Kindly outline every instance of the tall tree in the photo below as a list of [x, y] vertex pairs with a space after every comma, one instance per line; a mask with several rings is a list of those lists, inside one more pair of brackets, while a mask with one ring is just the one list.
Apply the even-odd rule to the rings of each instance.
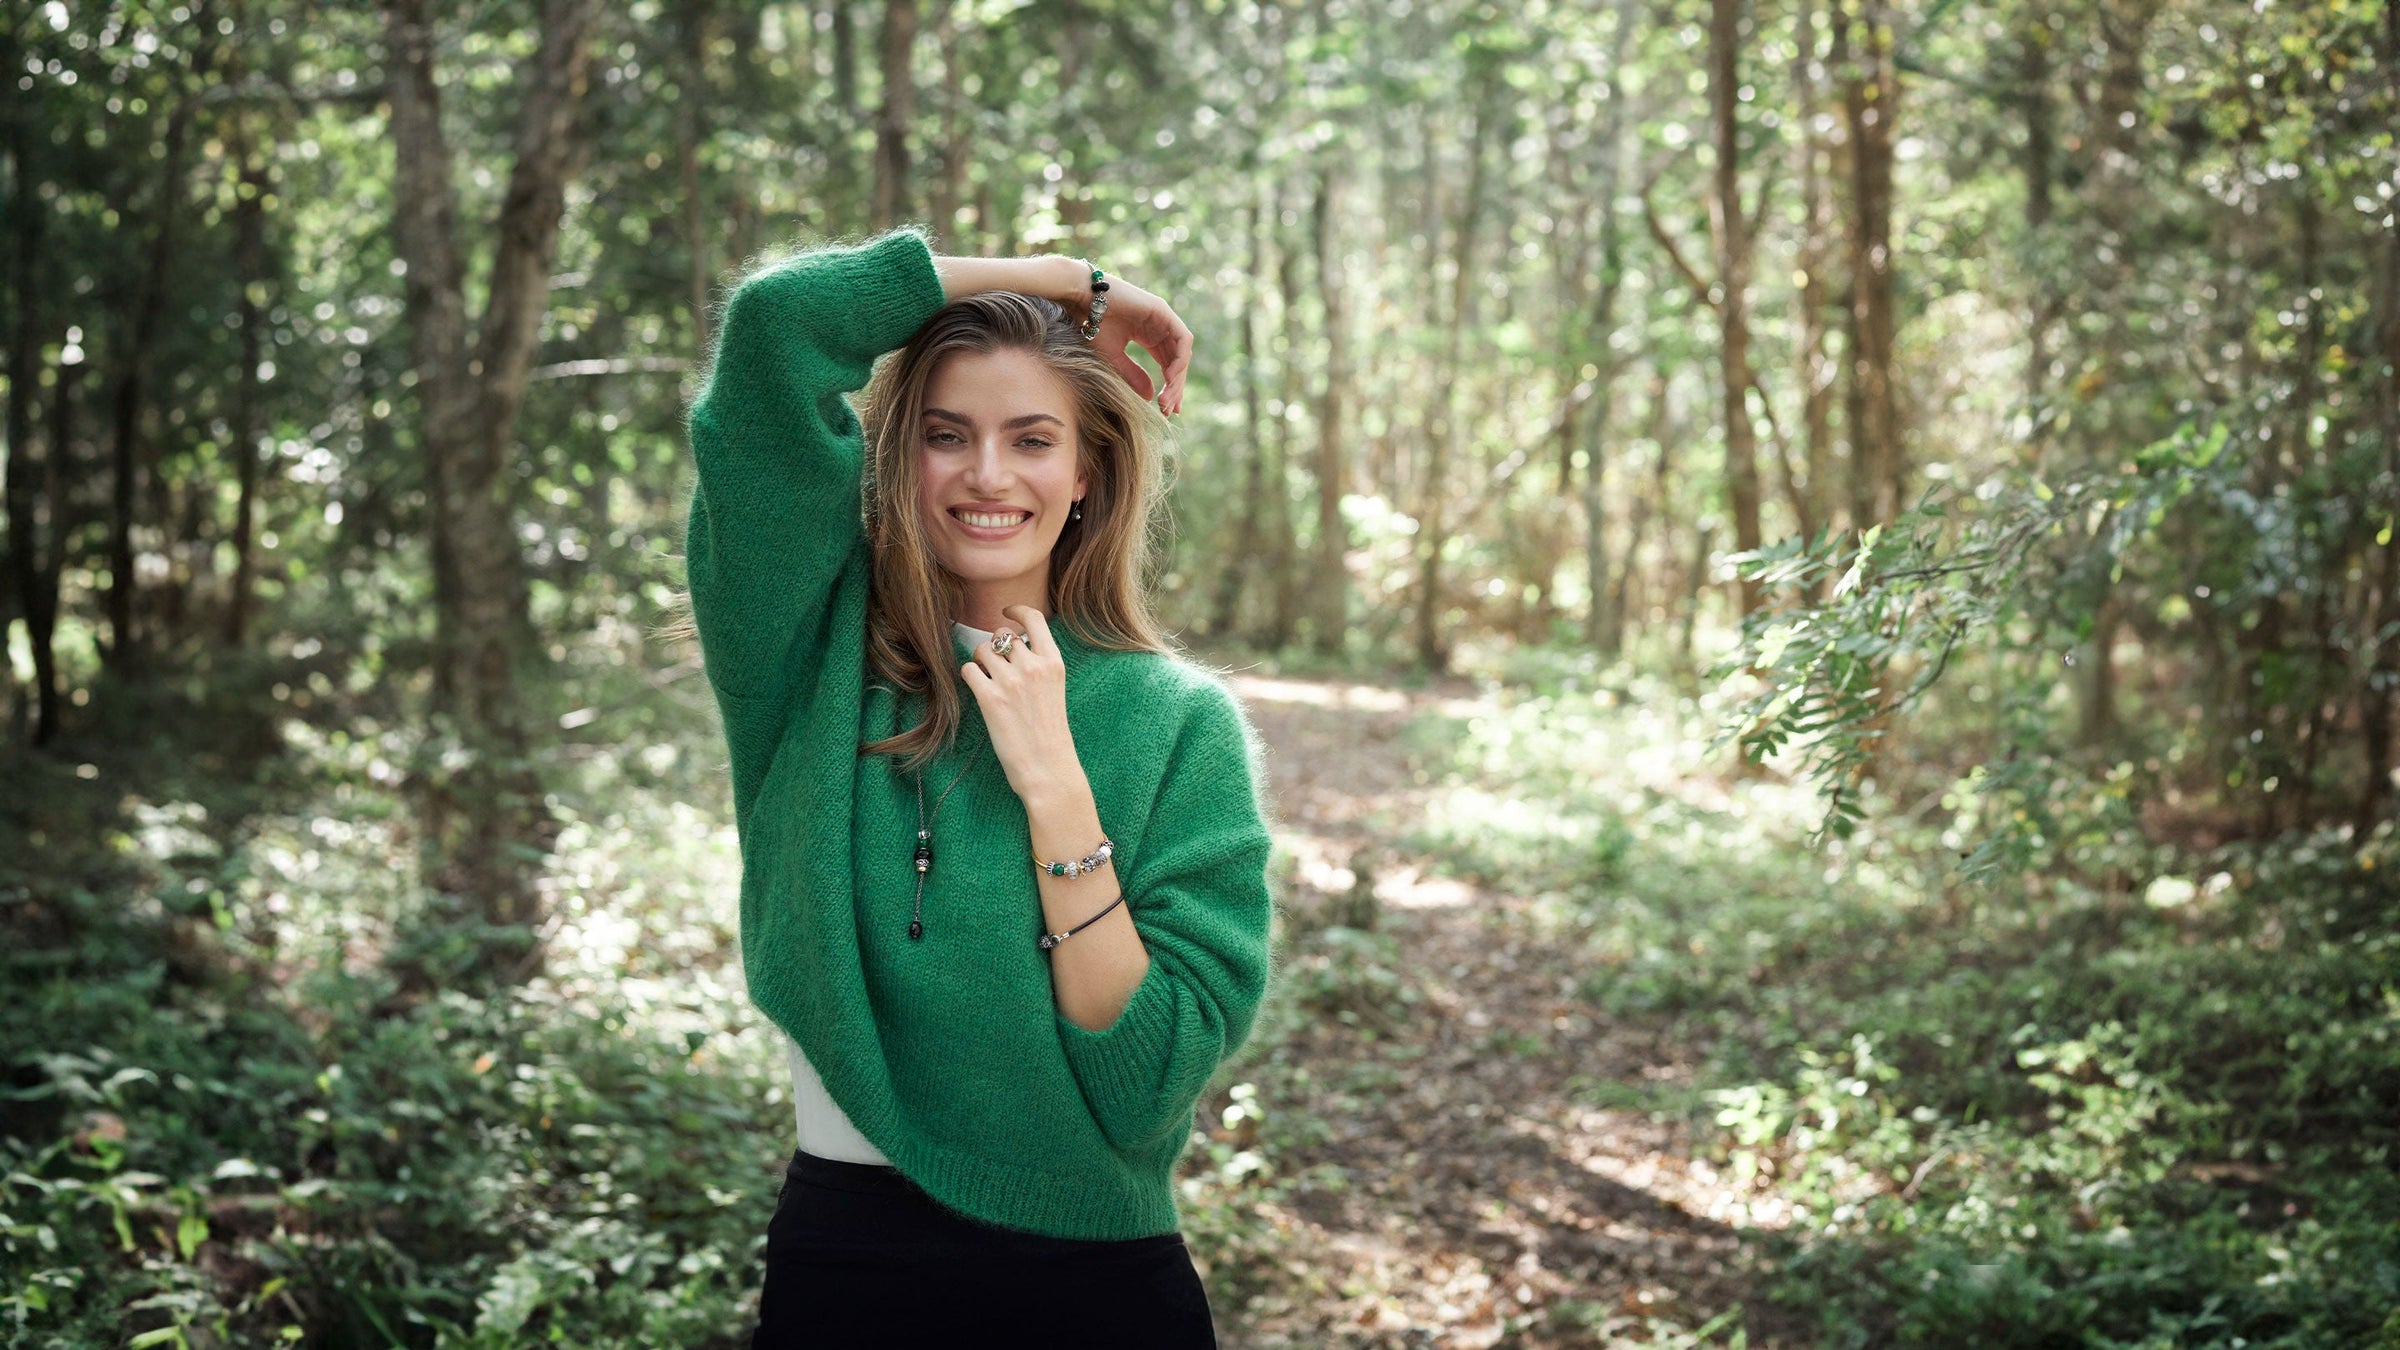
[[554, 832], [529, 756], [530, 746], [516, 670], [527, 646], [522, 630], [525, 584], [510, 499], [509, 453], [535, 355], [568, 184], [580, 170], [586, 149], [579, 121], [587, 83], [588, 43], [599, 0], [543, 0], [539, 46], [526, 74], [516, 125], [513, 166], [492, 230], [495, 239], [482, 312], [471, 331], [451, 153], [443, 130], [432, 0], [389, 0], [386, 6], [387, 79], [395, 160], [394, 244], [406, 268], [405, 295], [430, 497], [437, 632], [434, 678], [436, 710], [464, 752], [465, 765], [445, 781], [423, 782], [434, 885], [479, 905], [484, 920], [519, 929], [535, 919], [534, 862]]
[[[37, 186], [43, 177], [35, 161], [37, 140], [31, 133], [28, 99], [10, 99], [5, 127], [8, 169], [10, 296], [6, 477], [0, 494], [5, 500], [9, 573], [17, 618], [23, 622], [34, 670], [32, 741], [39, 746], [50, 742], [59, 730], [60, 696], [54, 637], [58, 606], [60, 517], [57, 468], [65, 452], [66, 423], [55, 419], [49, 428], [51, 447], [47, 458], [34, 454], [34, 415], [47, 319], [42, 294], [48, 208]], [[12, 31], [0, 41], [0, 69], [18, 70], [21, 50]], [[58, 373], [59, 401], [63, 412], [73, 368], [70, 361]]]
[[[1626, 131], [1624, 70], [1639, 9], [1638, 0], [1620, 0], [1614, 9], [1607, 70], [1603, 80], [1603, 124], [1599, 134], [1599, 166], [1594, 190], [1598, 201], [1599, 271], [1592, 299], [1587, 345], [1599, 370], [1594, 379], [1597, 400], [1582, 497], [1586, 529], [1586, 578], [1590, 597], [1584, 639], [1597, 649], [1613, 653], [1622, 633], [1623, 617], [1609, 601], [1605, 503], [1603, 497], [1620, 362], [1611, 340], [1617, 321], [1616, 309], [1623, 276], [1623, 228], [1618, 204], [1623, 191], [1624, 145]], [[1567, 478], [1562, 466], [1562, 488]]]
[[1420, 668], [1436, 674], [1447, 672], [1451, 649], [1441, 633], [1442, 555], [1450, 533], [1447, 521], [1449, 463], [1463, 455], [1466, 423], [1459, 402], [1461, 348], [1467, 328], [1474, 322], [1474, 296], [1483, 279], [1475, 270], [1478, 235], [1485, 209], [1488, 166], [1485, 143], [1499, 117], [1507, 85], [1499, 54], [1477, 45], [1469, 54], [1474, 74], [1471, 118], [1467, 135], [1468, 179], [1456, 232], [1449, 313], [1443, 324], [1442, 366], [1436, 384], [1440, 400], [1439, 424], [1433, 428], [1421, 492], [1417, 591], [1414, 630], [1415, 657]]
[[1317, 276], [1323, 314], [1324, 388], [1319, 404], [1316, 475], [1318, 537], [1311, 596], [1316, 604], [1315, 648], [1321, 655], [1340, 655], [1346, 643], [1349, 582], [1347, 568], [1348, 532], [1341, 508], [1345, 485], [1345, 408], [1350, 380], [1345, 270], [1339, 227], [1342, 200], [1341, 165], [1329, 160], [1320, 171], [1313, 213]]
[[266, 292], [265, 221], [269, 181], [266, 158], [252, 142], [248, 110], [236, 110], [229, 126], [228, 147], [238, 166], [237, 200], [234, 208], [239, 356], [227, 443], [235, 462], [237, 486], [236, 510], [232, 537], [235, 565], [226, 607], [224, 636], [227, 644], [237, 646], [246, 640], [254, 590], [257, 503], [261, 463], [258, 430], [261, 358], [266, 325], [261, 303]]
[[912, 207], [910, 188], [911, 158], [907, 136], [916, 106], [912, 56], [918, 27], [918, 0], [887, 0], [879, 47], [882, 89], [876, 124], [875, 218], [879, 228], [888, 228], [901, 222]]
[[1900, 95], [1894, 58], [1891, 15], [1883, 0], [1831, 0], [1832, 45], [1841, 80], [1848, 174], [1849, 378], [1845, 395], [1850, 441], [1850, 491], [1854, 524], [1860, 528], [1892, 520], [1904, 502], [1907, 465], [1900, 439], [1894, 378], [1896, 328], [1893, 243], [1891, 232], [1895, 131]]
[[[1719, 361], [1725, 461], [1725, 492], [1733, 523], [1736, 549], [1750, 551], [1762, 543], [1756, 435], [1747, 404], [1750, 385], [1748, 289], [1752, 262], [1752, 243], [1740, 192], [1741, 130], [1737, 114], [1743, 100], [1739, 72], [1743, 10], [1741, 0], [1711, 0], [1708, 57], [1708, 86], [1715, 157], [1709, 213], [1720, 296], [1717, 302], [1720, 337]], [[1747, 615], [1758, 608], [1764, 593], [1757, 580], [1744, 576], [1739, 589], [1742, 614]]]
[[139, 438], [180, 229], [188, 212], [184, 180], [192, 127], [216, 49], [218, 35], [209, 5], [199, 5], [189, 15], [194, 38], [187, 50], [191, 88], [178, 91], [162, 137], [143, 266], [125, 309], [122, 341], [110, 345], [113, 368], [109, 580], [106, 604], [110, 638], [105, 652], [112, 663], [129, 664], [136, 659], [139, 638], [135, 630], [134, 597], [137, 586], [134, 531], [142, 462]]

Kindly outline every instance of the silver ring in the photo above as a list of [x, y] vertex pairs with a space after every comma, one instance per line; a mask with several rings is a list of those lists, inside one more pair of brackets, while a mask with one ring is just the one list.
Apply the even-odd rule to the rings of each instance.
[[1013, 650], [1017, 635], [1011, 630], [1002, 630], [995, 634], [991, 644], [996, 655], [1005, 657]]

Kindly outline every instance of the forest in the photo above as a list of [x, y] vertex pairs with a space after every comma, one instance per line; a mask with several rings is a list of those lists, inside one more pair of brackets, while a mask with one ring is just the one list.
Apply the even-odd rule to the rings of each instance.
[[1196, 336], [1154, 598], [1177, 642], [1242, 696], [1273, 774], [1276, 978], [1255, 1037], [1208, 1085], [1177, 1173], [1178, 1203], [1224, 1344], [1247, 1347], [1891, 1346], [2400, 1347], [2400, 6], [2364, 0], [669, 0], [19, 0], [0, 13], [0, 394], [5, 434], [0, 722], [0, 1334], [25, 1347], [743, 1346], [792, 1127], [791, 1078], [741, 974], [726, 749], [695, 645], [672, 634], [693, 471], [683, 423], [730, 283], [788, 249], [914, 225], [947, 254], [1083, 257], [1171, 300]]

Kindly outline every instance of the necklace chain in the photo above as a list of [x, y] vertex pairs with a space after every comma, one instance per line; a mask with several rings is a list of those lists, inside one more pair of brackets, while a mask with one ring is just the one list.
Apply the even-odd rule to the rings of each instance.
[[[924, 804], [924, 777], [921, 769], [915, 773], [919, 825], [913, 858], [916, 881], [915, 903], [908, 931], [911, 938], [921, 940], [924, 928], [921, 917], [923, 891], [927, 874], [933, 862], [933, 854], [929, 817]], [[950, 792], [955, 789], [972, 763], [971, 757], [960, 769], [935, 803], [932, 814], [937, 815]], [[980, 743], [976, 748], [978, 753], [982, 748]]]

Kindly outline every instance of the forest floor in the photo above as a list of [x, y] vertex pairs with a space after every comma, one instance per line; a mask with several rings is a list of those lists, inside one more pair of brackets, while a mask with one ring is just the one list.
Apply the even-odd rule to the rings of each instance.
[[1367, 923], [1397, 944], [1387, 965], [1411, 989], [1363, 1017], [1301, 1012], [1258, 1076], [1277, 1080], [1265, 1111], [1297, 1112], [1322, 1123], [1317, 1138], [1285, 1150], [1277, 1165], [1298, 1178], [1259, 1217], [1288, 1232], [1280, 1270], [1239, 1309], [1218, 1309], [1227, 1346], [1554, 1347], [1628, 1343], [1762, 1343], [1764, 1308], [1743, 1310], [1744, 1262], [1731, 1220], [1744, 1200], [1693, 1147], [1688, 1118], [1595, 1103], [1691, 1083], [1696, 1054], [1658, 1029], [1609, 1020], [1576, 992], [1592, 963], [1576, 942], [1555, 940], [1536, 900], [1441, 874], [1404, 836], [1444, 787], [1415, 763], [1402, 731], [1419, 717], [1472, 719], [1488, 707], [1464, 680], [1413, 689], [1334, 679], [1271, 678], [1231, 675], [1267, 747], [1284, 843], [1299, 865], [1285, 902], [1287, 924], [1305, 933], [1337, 920]]

